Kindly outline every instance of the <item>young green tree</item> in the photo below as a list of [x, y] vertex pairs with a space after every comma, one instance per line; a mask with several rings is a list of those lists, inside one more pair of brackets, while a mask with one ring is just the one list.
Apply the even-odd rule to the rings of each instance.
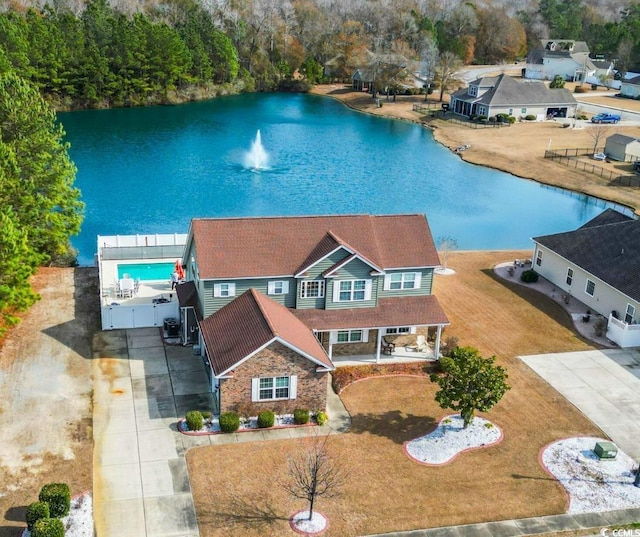
[[503, 367], [495, 365], [495, 357], [483, 358], [477, 349], [470, 347], [457, 347], [452, 350], [450, 357], [444, 357], [439, 360], [442, 373], [435, 373], [430, 376], [431, 381], [438, 384], [441, 389], [435, 394], [435, 399], [443, 409], [450, 409], [460, 412], [465, 428], [472, 422], [476, 411], [488, 411], [497, 403], [510, 388], [506, 381], [508, 375]]
[[560, 75], [555, 75], [553, 79], [550, 83], [549, 88], [554, 89], [559, 89], [564, 88], [565, 84], [565, 82], [564, 78]]

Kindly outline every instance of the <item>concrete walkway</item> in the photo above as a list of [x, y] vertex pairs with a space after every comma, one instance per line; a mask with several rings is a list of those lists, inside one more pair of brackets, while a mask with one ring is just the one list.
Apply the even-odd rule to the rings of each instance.
[[213, 398], [208, 388], [208, 378], [201, 358], [193, 355], [192, 347], [166, 346], [163, 342], [158, 328], [98, 332], [94, 341], [94, 360], [92, 366], [94, 393], [94, 518], [97, 537], [197, 537], [199, 533], [186, 463], [184, 457], [189, 447], [284, 438], [294, 438], [315, 434], [339, 433], [350, 428], [350, 418], [339, 397], [328, 387], [328, 424], [320, 428], [313, 427], [267, 430], [226, 435], [187, 436], [177, 431], [177, 421], [189, 410], [210, 410], [214, 408]]
[[599, 350], [553, 354], [545, 354], [521, 357], [521, 359], [607, 434], [616, 445], [636, 461], [640, 461], [640, 371], [640, 349], [621, 349], [617, 350]]

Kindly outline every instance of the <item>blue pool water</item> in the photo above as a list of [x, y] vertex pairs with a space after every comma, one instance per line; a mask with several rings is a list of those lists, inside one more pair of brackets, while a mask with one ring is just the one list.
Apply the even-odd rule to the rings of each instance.
[[124, 278], [124, 274], [129, 274], [134, 279], [140, 279], [141, 281], [162, 280], [170, 280], [171, 275], [174, 270], [174, 263], [152, 263], [148, 264], [118, 264], [118, 279]]
[[[71, 144], [70, 155], [78, 167], [77, 182], [86, 204], [86, 215], [80, 236], [72, 238], [80, 264], [92, 264], [97, 235], [164, 233], [186, 233], [192, 217], [216, 217], [350, 213], [388, 214], [393, 213], [426, 213], [435, 239], [448, 235], [456, 240], [460, 249], [515, 249], [533, 247], [530, 237], [574, 229], [611, 205], [587, 196], [545, 186], [500, 172], [467, 163], [434, 141], [430, 131], [418, 125], [355, 112], [332, 99], [317, 96], [280, 94], [248, 94], [177, 106], [72, 112], [59, 115]], [[269, 170], [257, 171], [245, 167], [245, 157], [259, 129], [269, 160]]]

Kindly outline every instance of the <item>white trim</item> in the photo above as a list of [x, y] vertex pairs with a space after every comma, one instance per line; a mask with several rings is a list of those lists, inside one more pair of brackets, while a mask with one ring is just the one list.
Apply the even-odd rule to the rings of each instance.
[[346, 250], [350, 255], [355, 253], [348, 248], [343, 245], [339, 245], [335, 249], [331, 251], [321, 258], [320, 258], [311, 264], [305, 267], [298, 272], [293, 275], [297, 278], [299, 277], [303, 277], [303, 275], [316, 265], [330, 256], [341, 249]]
[[[596, 282], [593, 281], [586, 277], [585, 288], [584, 292], [589, 296], [594, 297], [595, 295], [596, 286]], [[589, 284], [589, 283], [593, 284], [593, 292], [591, 293], [588, 292]]]
[[296, 399], [297, 395], [297, 375], [291, 375], [289, 378], [289, 400], [293, 400]]
[[[625, 314], [624, 321], [626, 324], [630, 324], [633, 322], [635, 315], [635, 307], [633, 304], [627, 303], [626, 309], [625, 310]], [[629, 314], [631, 318], [630, 321], [627, 321], [627, 317]]]
[[[271, 280], [273, 281], [268, 281], [267, 286], [267, 294], [270, 295], [279, 295], [279, 296], [283, 295], [288, 294], [289, 290], [289, 282], [285, 280]], [[282, 289], [282, 292], [276, 292], [276, 285], [279, 284]]]
[[370, 261], [355, 252], [354, 252], [344, 259], [339, 261], [324, 274], [325, 277], [331, 277], [331, 275], [348, 264], [357, 259], [364, 263], [366, 265], [378, 272], [382, 272], [384, 270], [382, 268], [378, 267]]
[[[309, 279], [308, 280], [304, 280], [300, 282], [299, 289], [299, 298], [304, 300], [308, 299], [312, 299], [325, 298], [327, 285], [325, 280]], [[303, 288], [306, 288], [309, 283], [318, 283], [318, 296], [303, 296]]]
[[[333, 284], [333, 302], [340, 302], [344, 303], [349, 302], [363, 302], [371, 299], [372, 285], [372, 279], [354, 278], [352, 279], [335, 280]], [[340, 296], [341, 291], [340, 286], [344, 282], [352, 282], [349, 291], [351, 299], [341, 301]], [[364, 289], [355, 290], [354, 287], [355, 282], [360, 282], [365, 281]], [[365, 291], [363, 299], [353, 299], [355, 292]]]
[[256, 377], [251, 379], [251, 398], [252, 402], [256, 402], [260, 401], [259, 396], [259, 377]]
[[[369, 329], [359, 328], [355, 328], [353, 329], [341, 329], [331, 332], [336, 335], [334, 335], [335, 341], [334, 339], [333, 343], [338, 344], [363, 343], [367, 343], [368, 341]], [[360, 332], [360, 339], [356, 340], [351, 340], [351, 332]], [[339, 341], [338, 338], [339, 333], [347, 333], [347, 341]]]
[[[408, 271], [404, 272], [397, 272], [385, 274], [384, 279], [384, 290], [395, 291], [400, 291], [416, 289], [420, 289], [421, 283], [422, 273], [413, 271]], [[405, 275], [414, 274], [413, 287], [409, 288], [404, 286], [405, 282]], [[400, 288], [396, 289], [391, 289], [392, 277], [400, 275]], [[397, 281], [392, 283], [398, 283]]]

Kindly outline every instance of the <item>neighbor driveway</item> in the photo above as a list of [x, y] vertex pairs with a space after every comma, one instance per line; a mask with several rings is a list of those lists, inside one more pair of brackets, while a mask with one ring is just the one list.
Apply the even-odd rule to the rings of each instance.
[[564, 396], [610, 437], [617, 446], [637, 461], [640, 461], [640, 379], [640, 349], [623, 349], [621, 350], [602, 350], [522, 356], [521, 359]]

